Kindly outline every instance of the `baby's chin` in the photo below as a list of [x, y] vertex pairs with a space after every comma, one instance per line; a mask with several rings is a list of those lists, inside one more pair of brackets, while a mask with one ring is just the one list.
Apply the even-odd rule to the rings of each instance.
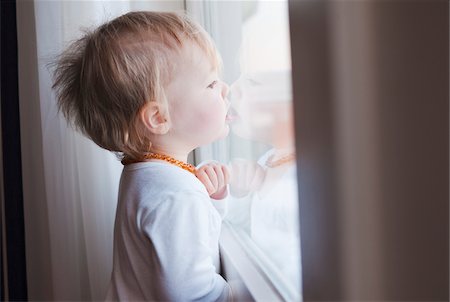
[[230, 132], [230, 128], [229, 125], [225, 124], [222, 130], [219, 134], [213, 141], [213, 142], [216, 141], [224, 139], [228, 136]]
[[217, 139], [218, 140], [224, 139], [225, 138], [229, 135], [230, 129], [229, 125], [227, 123], [226, 125], [225, 123], [224, 128], [221, 134]]
[[232, 133], [236, 136], [246, 140], [255, 141], [270, 145], [272, 145], [271, 133], [272, 133], [270, 128], [266, 129], [264, 129], [252, 130], [242, 124], [234, 124], [232, 127]]
[[231, 128], [233, 134], [241, 138], [252, 140], [254, 140], [255, 136], [255, 131], [252, 131], [242, 123], [234, 123]]

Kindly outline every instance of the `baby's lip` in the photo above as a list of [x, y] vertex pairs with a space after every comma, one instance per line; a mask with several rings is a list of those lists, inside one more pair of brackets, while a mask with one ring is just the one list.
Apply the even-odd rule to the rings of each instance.
[[240, 119], [240, 118], [237, 112], [231, 107], [230, 108], [226, 116], [226, 121], [231, 122], [235, 121], [239, 119]]
[[231, 122], [235, 121], [239, 119], [239, 116], [235, 115], [231, 115], [227, 114], [226, 119], [226, 121]]

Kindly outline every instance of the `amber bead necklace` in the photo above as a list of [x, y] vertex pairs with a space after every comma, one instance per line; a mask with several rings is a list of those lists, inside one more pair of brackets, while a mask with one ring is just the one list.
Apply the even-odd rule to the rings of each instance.
[[154, 153], [149, 153], [144, 156], [142, 160], [137, 160], [123, 159], [122, 162], [123, 165], [126, 165], [134, 163], [142, 162], [146, 160], [152, 159], [156, 159], [165, 161], [177, 166], [185, 170], [194, 174], [196, 169], [194, 165], [178, 160], [170, 156], [162, 154]]
[[277, 167], [289, 162], [294, 161], [296, 157], [294, 152], [290, 154], [286, 155], [276, 160], [273, 160], [275, 154], [272, 154], [267, 160], [265, 164], [267, 167], [272, 168]]

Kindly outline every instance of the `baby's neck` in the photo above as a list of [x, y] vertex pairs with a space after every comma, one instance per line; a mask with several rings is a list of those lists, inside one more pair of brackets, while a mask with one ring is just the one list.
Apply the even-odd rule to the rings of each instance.
[[175, 159], [183, 162], [187, 162], [187, 160], [189, 152], [183, 151], [170, 150], [165, 148], [162, 148], [152, 147], [151, 150], [152, 153], [160, 154], [161, 155], [165, 155], [171, 157]]

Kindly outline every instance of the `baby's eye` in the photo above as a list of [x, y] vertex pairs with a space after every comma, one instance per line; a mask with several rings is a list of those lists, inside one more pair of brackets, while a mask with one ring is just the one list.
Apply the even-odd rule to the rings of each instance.
[[213, 89], [217, 83], [217, 80], [214, 81], [210, 84], [206, 87], [209, 88]]

